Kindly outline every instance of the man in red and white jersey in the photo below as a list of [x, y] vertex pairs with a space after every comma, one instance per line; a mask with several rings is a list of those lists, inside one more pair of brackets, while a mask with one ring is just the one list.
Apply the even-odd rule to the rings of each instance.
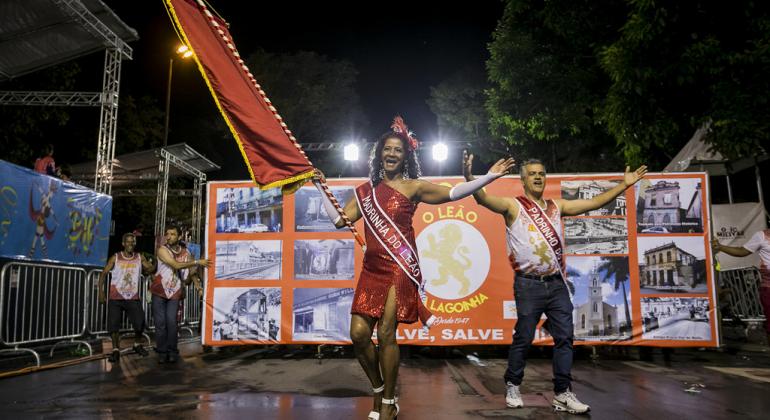
[[192, 256], [188, 250], [180, 244], [180, 232], [176, 226], [168, 226], [165, 230], [166, 243], [157, 250], [158, 267], [150, 287], [150, 291], [152, 295], [152, 307], [155, 324], [156, 351], [159, 356], [159, 363], [176, 362], [178, 358], [177, 338], [177, 312], [181, 301], [184, 297], [183, 283], [187, 282], [190, 268], [205, 267], [209, 264], [207, 259], [192, 260]]
[[[604, 206], [642, 178], [647, 172], [645, 165], [633, 172], [627, 166], [623, 179], [617, 186], [588, 200], [543, 199], [546, 181], [546, 168], [540, 160], [530, 159], [521, 164], [521, 177], [525, 194], [517, 197], [497, 197], [489, 195], [483, 190], [475, 191], [474, 197], [478, 203], [504, 217], [506, 226], [506, 240], [510, 262], [515, 272], [514, 295], [517, 311], [517, 319], [513, 341], [509, 353], [508, 367], [504, 376], [507, 388], [506, 405], [512, 408], [521, 408], [523, 404], [519, 388], [523, 378], [527, 352], [534, 338], [535, 331], [542, 314], [546, 314], [549, 331], [554, 340], [553, 359], [554, 385], [554, 397], [552, 404], [555, 410], [578, 414], [589, 412], [590, 407], [579, 401], [571, 390], [571, 370], [573, 359], [574, 328], [572, 315], [573, 307], [564, 275], [562, 224], [560, 217], [577, 215]], [[464, 154], [464, 175], [469, 182], [474, 178], [471, 172], [472, 155]]]
[[[141, 304], [139, 291], [142, 271], [151, 272], [154, 266], [145, 259], [143, 255], [135, 251], [136, 239], [132, 233], [125, 233], [122, 238], [123, 250], [112, 256], [110, 258], [100, 274], [98, 282], [98, 301], [103, 304], [108, 300], [108, 330], [111, 336], [113, 349], [108, 360], [113, 363], [118, 363], [120, 356], [119, 332], [121, 325], [122, 314], [125, 313], [133, 326], [135, 333], [134, 351], [142, 356], [148, 355], [147, 350], [141, 345], [142, 335], [144, 327], [144, 312]], [[105, 278], [108, 272], [112, 274], [108, 293], [105, 293]]]

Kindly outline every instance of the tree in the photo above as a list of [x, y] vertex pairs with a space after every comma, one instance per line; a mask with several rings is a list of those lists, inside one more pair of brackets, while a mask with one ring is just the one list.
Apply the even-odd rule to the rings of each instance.
[[600, 257], [600, 263], [597, 267], [597, 272], [602, 275], [602, 281], [608, 283], [613, 282], [615, 291], [621, 288], [623, 297], [626, 323], [626, 327], [631, 331], [631, 318], [627, 293], [626, 288], [626, 282], [629, 278], [629, 270], [627, 258], [617, 257]]
[[[0, 106], [0, 148], [3, 152], [3, 159], [17, 164], [21, 166], [31, 166], [42, 146], [47, 143], [54, 143], [51, 139], [56, 137], [51, 134], [59, 132], [69, 122], [71, 109], [64, 107], [56, 107], [44, 106], [40, 107], [22, 106]], [[70, 62], [33, 73], [11, 81], [0, 84], [0, 90], [22, 91], [29, 90], [73, 90], [75, 83], [76, 77], [80, 72], [80, 68], [76, 63]]]
[[490, 126], [492, 133], [517, 146], [520, 153], [539, 156], [550, 163], [550, 170], [596, 170], [597, 165], [620, 166], [613, 140], [596, 116], [610, 82], [599, 66], [598, 53], [622, 24], [626, 8], [623, 3], [611, 0], [560, 0], [545, 2], [533, 0], [508, 0], [489, 47], [491, 57], [487, 63], [488, 76], [492, 86], [487, 92], [486, 106], [490, 116]]
[[164, 113], [155, 99], [147, 95], [136, 98], [129, 94], [120, 96], [116, 141], [117, 154], [135, 152], [161, 146], [163, 141]]
[[294, 53], [270, 53], [260, 50], [250, 55], [246, 61], [256, 79], [262, 86], [284, 120], [300, 142], [329, 142], [349, 138], [368, 122], [361, 110], [359, 97], [355, 88], [356, 79], [358, 73], [353, 64], [344, 60], [335, 60], [317, 53], [302, 51]]
[[711, 122], [712, 133], [706, 140], [718, 151], [729, 158], [754, 155], [761, 145], [770, 142], [770, 105], [766, 93], [770, 91], [770, 20], [767, 3], [747, 0], [727, 3], [702, 0], [690, 2], [638, 0], [629, 3], [631, 11], [616, 41], [601, 50], [601, 65], [612, 81], [607, 94], [607, 100], [600, 113], [610, 132], [621, 145], [627, 159], [633, 163], [652, 160], [659, 165], [665, 164], [702, 124]]
[[486, 99], [485, 92], [488, 86], [483, 68], [471, 66], [466, 66], [448, 77], [437, 85], [430, 88], [430, 97], [426, 102], [437, 118], [440, 137], [451, 140], [465, 142], [468, 149], [483, 161], [488, 162], [498, 160], [502, 154], [507, 154], [506, 144], [492, 135], [489, 129], [489, 116], [484, 104]]

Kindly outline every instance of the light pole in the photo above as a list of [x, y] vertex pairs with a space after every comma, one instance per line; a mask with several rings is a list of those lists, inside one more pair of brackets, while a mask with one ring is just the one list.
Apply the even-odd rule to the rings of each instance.
[[[163, 138], [163, 147], [167, 146], [168, 141], [169, 121], [170, 109], [171, 87], [174, 58], [172, 56], [169, 60], [165, 107], [165, 116]], [[181, 45], [176, 49], [176, 53], [183, 59], [190, 58], [193, 54], [186, 45]]]

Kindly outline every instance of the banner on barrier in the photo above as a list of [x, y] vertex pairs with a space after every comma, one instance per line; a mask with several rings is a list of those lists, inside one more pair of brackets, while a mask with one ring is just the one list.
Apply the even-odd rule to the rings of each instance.
[[[604, 207], [581, 216], [563, 218], [564, 249], [567, 276], [574, 285], [573, 316], [577, 344], [591, 344], [715, 347], [720, 342], [715, 324], [714, 276], [708, 235], [710, 219], [707, 202], [707, 176], [703, 173], [681, 174], [652, 174]], [[213, 264], [206, 281], [203, 340], [206, 345], [232, 345], [262, 343], [349, 343], [350, 309], [357, 276], [364, 256], [348, 230], [336, 230], [327, 218], [315, 187], [305, 186], [292, 196], [261, 191], [249, 182], [216, 182], [208, 184], [207, 229], [207, 253]], [[429, 331], [416, 324], [399, 326], [398, 337], [401, 344], [430, 345], [509, 344], [517, 317], [512, 285], [513, 274], [506, 251], [504, 219], [479, 205], [471, 197], [440, 205], [419, 205], [414, 217], [417, 246], [428, 299], [426, 305], [439, 319]], [[621, 174], [549, 176], [545, 198], [588, 199], [620, 183]], [[490, 194], [512, 197], [524, 193], [519, 179], [503, 178], [486, 187]], [[353, 188], [367, 179], [328, 180], [342, 204], [353, 198]], [[538, 328], [535, 343], [552, 344], [546, 329]], [[429, 179], [449, 187], [463, 181], [459, 177]]]
[[0, 257], [16, 259], [52, 262], [79, 265], [102, 266], [106, 263], [111, 216], [112, 198], [81, 186], [52, 177], [0, 160]]
[[[733, 247], [740, 247], [747, 242], [755, 233], [766, 229], [765, 210], [762, 203], [739, 203], [733, 204], [712, 205], [713, 217], [713, 234], [715, 239], [719, 240], [721, 244]], [[759, 267], [760, 261], [758, 253], [740, 258], [721, 253], [716, 257], [720, 264], [722, 270], [741, 268], [751, 266]]]

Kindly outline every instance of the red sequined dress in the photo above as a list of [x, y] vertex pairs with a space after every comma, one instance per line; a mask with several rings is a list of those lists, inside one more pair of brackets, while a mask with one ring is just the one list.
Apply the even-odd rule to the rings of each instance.
[[[373, 232], [369, 223], [364, 223], [367, 247], [364, 255], [363, 266], [354, 295], [351, 313], [369, 316], [378, 319], [382, 316], [389, 289], [394, 285], [396, 290], [397, 322], [402, 323], [414, 323], [419, 319], [424, 323], [432, 316], [420, 299], [418, 286], [400, 266], [383, 245], [382, 237]], [[412, 249], [416, 251], [415, 237], [412, 221], [417, 205], [401, 193], [381, 181], [374, 189], [378, 210], [382, 211], [400, 231]], [[363, 217], [367, 217], [361, 205], [361, 197], [368, 195], [371, 190], [370, 183], [358, 186], [356, 192]], [[422, 282], [421, 276], [417, 276], [417, 281]]]

